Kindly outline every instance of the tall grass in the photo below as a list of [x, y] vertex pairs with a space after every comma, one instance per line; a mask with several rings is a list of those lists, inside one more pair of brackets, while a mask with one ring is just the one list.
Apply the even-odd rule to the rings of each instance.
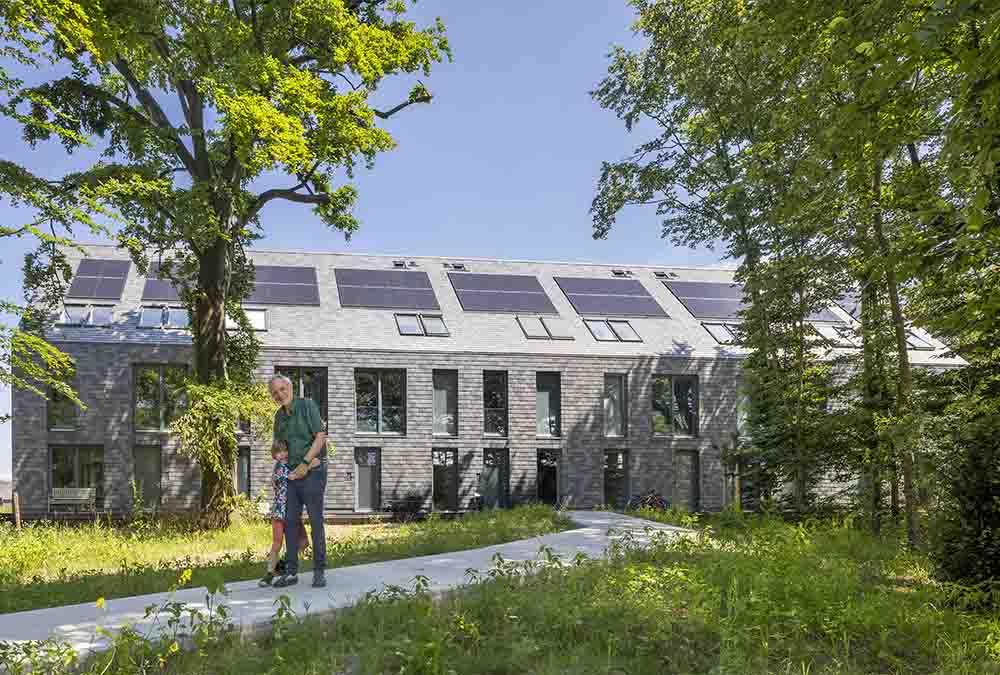
[[[33, 523], [18, 532], [10, 524], [0, 523], [0, 613], [134, 595], [168, 590], [184, 569], [192, 568], [191, 587], [221, 578], [227, 581], [253, 579], [263, 574], [264, 556], [270, 544], [270, 525], [259, 520], [236, 519], [227, 530], [202, 532], [185, 521], [143, 521], [127, 526], [113, 526], [103, 522], [80, 524]], [[328, 566], [341, 566], [452, 551], [491, 545], [566, 529], [571, 523], [547, 507], [527, 506], [510, 510], [475, 513], [452, 521], [433, 517], [416, 523], [345, 526], [326, 526]], [[311, 560], [304, 560], [300, 570], [311, 570]]]
[[468, 591], [437, 600], [424, 593], [404, 594], [395, 589], [364, 602], [328, 623], [311, 620], [279, 632], [279, 637], [214, 649], [208, 659], [187, 653], [175, 664], [176, 672], [371, 673], [536, 673], [542, 675], [603, 673], [672, 673], [837, 675], [941, 673], [979, 675], [1000, 672], [1000, 615], [963, 608], [959, 592], [931, 581], [931, 569], [924, 557], [903, 552], [895, 541], [879, 541], [844, 524], [816, 523], [793, 525], [770, 519], [741, 519], [692, 539], [659, 540], [650, 550], [636, 550], [626, 543], [605, 560], [565, 562], [541, 568], [535, 576], [525, 577], [520, 566], [501, 562]]

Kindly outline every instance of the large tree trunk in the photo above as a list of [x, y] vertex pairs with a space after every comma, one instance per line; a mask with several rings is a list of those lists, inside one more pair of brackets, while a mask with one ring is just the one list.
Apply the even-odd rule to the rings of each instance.
[[[230, 275], [227, 242], [220, 238], [199, 257], [199, 287], [203, 292], [195, 301], [195, 321], [197, 328], [194, 333], [195, 378], [201, 384], [223, 383], [227, 379], [226, 356], [225, 303]], [[230, 471], [216, 472], [203, 463], [201, 485], [201, 517], [202, 525], [209, 528], [221, 528], [229, 525], [229, 517], [226, 502], [235, 492]], [[220, 447], [221, 454], [224, 459], [231, 453]]]
[[871, 492], [870, 496], [871, 520], [872, 533], [880, 535], [882, 512], [882, 445], [879, 439], [875, 423], [876, 415], [883, 407], [883, 385], [881, 359], [876, 343], [878, 310], [878, 285], [873, 273], [868, 273], [862, 290], [860, 319], [862, 326], [862, 332], [864, 392], [864, 405], [866, 413], [865, 432], [869, 452]]
[[[909, 399], [912, 388], [912, 379], [909, 362], [905, 323], [901, 308], [898, 283], [891, 249], [885, 235], [880, 201], [883, 166], [881, 159], [876, 164], [873, 174], [873, 197], [874, 201], [873, 222], [876, 239], [883, 262], [898, 360], [898, 369], [895, 408], [896, 417], [899, 421], [909, 410]], [[913, 472], [914, 458], [910, 440], [902, 440], [903, 447], [899, 447], [898, 440], [894, 443], [902, 467], [903, 487], [903, 495], [908, 542], [913, 547], [918, 546], [919, 540], [916, 520]], [[897, 434], [895, 439], [908, 438], [908, 435]]]

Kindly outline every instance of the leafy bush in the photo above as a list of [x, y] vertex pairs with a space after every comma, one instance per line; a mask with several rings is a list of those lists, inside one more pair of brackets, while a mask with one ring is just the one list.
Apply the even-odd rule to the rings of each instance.
[[935, 529], [935, 557], [945, 578], [968, 585], [1000, 588], [1000, 406], [995, 401], [993, 406], [985, 405], [969, 411], [953, 428], [949, 462], [943, 468], [948, 491]]

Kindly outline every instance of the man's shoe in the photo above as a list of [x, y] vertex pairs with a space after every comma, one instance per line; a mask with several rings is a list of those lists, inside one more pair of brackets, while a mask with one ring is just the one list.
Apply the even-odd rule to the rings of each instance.
[[298, 579], [297, 575], [291, 574], [286, 574], [278, 577], [273, 583], [273, 587], [278, 588], [283, 588], [295, 585], [298, 583]]
[[326, 586], [326, 581], [324, 572], [322, 570], [318, 570], [313, 572], [313, 578], [312, 587], [317, 588], [322, 588]]
[[269, 587], [271, 586], [275, 576], [272, 572], [268, 572], [263, 578], [259, 580], [258, 585], [261, 587]]

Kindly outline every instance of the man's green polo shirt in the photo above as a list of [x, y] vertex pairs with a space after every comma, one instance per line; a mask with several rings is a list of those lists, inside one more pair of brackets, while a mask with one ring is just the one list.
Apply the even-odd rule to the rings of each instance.
[[[284, 440], [287, 444], [289, 454], [288, 465], [293, 468], [304, 461], [304, 457], [312, 445], [315, 434], [325, 430], [318, 406], [312, 399], [300, 398], [293, 398], [291, 405], [292, 410], [289, 414], [283, 405], [275, 414], [274, 435], [275, 440]], [[326, 456], [326, 448], [324, 447], [318, 456], [323, 460]]]

